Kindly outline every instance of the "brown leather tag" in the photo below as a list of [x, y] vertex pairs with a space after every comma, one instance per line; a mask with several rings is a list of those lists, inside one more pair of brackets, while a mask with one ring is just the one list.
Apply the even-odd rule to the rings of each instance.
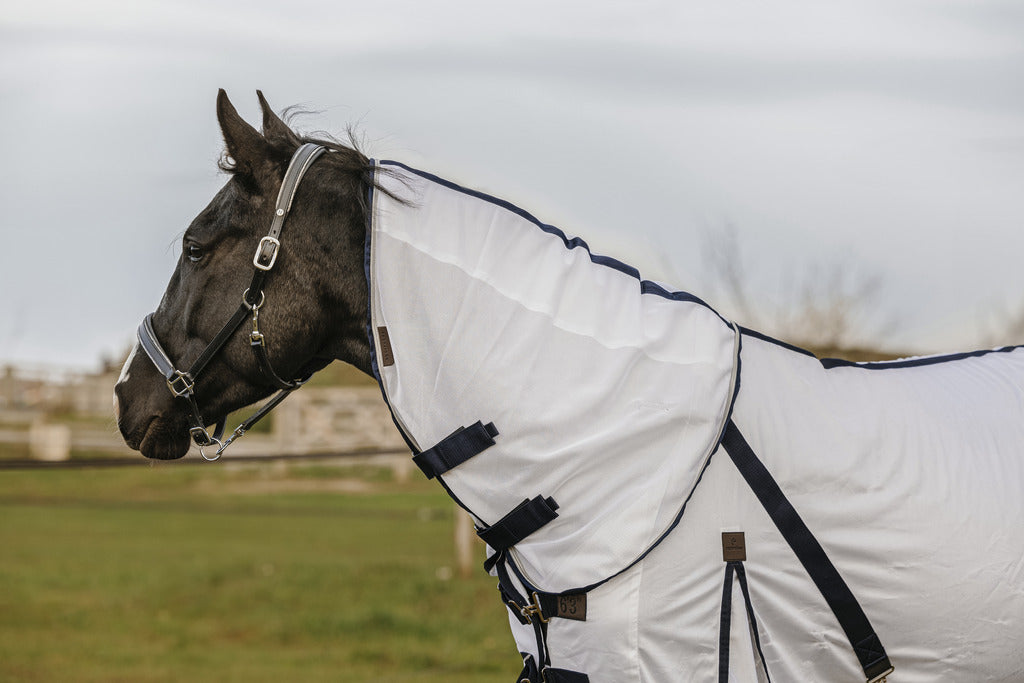
[[745, 542], [744, 532], [722, 532], [723, 560], [727, 562], [736, 561], [746, 561]]
[[386, 327], [380, 326], [378, 329], [380, 360], [383, 367], [394, 365], [395, 361], [393, 352], [388, 332]]
[[557, 596], [558, 606], [556, 616], [562, 618], [581, 621], [586, 621], [587, 601], [587, 596], [585, 592], [578, 594], [567, 594]]

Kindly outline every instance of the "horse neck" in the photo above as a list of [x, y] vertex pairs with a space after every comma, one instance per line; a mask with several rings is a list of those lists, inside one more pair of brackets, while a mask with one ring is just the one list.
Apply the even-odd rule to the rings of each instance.
[[364, 258], [367, 220], [361, 205], [355, 198], [357, 192], [365, 192], [360, 183], [352, 183], [352, 187], [344, 186], [331, 188], [318, 193], [317, 220], [312, 222], [309, 237], [310, 252], [309, 267], [315, 271], [311, 288], [318, 299], [320, 324], [327, 328], [328, 340], [326, 347], [317, 353], [318, 358], [343, 361], [372, 377], [370, 345], [367, 335], [369, 297], [364, 266]]

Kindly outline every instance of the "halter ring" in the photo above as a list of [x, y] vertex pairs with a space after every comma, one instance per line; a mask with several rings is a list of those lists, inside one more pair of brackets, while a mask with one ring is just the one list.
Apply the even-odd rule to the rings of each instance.
[[[204, 446], [198, 446], [203, 459], [209, 462], [217, 461], [225, 447], [219, 439], [210, 436], [210, 442]], [[213, 457], [208, 457], [205, 451], [205, 447], [212, 447], [215, 443], [218, 447], [218, 450], [214, 453]]]
[[251, 304], [248, 300], [248, 294], [250, 290], [249, 288], [246, 288], [242, 295], [242, 301], [249, 309], [254, 311], [259, 309], [263, 305], [265, 301], [265, 292], [261, 290], [259, 303], [255, 304]]

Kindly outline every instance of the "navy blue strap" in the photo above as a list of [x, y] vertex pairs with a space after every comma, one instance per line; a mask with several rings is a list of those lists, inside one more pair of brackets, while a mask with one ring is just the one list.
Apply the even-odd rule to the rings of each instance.
[[486, 528], [477, 530], [477, 534], [489, 546], [500, 553], [515, 545], [522, 540], [557, 517], [558, 504], [550, 497], [537, 496], [533, 499], [524, 501], [494, 524]]
[[494, 438], [499, 433], [492, 422], [486, 425], [479, 421], [469, 427], [461, 428], [432, 447], [414, 456], [413, 460], [429, 479], [433, 479], [484, 451], [495, 443]]
[[522, 597], [517, 595], [515, 596], [505, 589], [505, 583], [508, 581], [499, 577], [498, 591], [502, 601], [522, 626], [531, 623], [531, 618], [523, 614], [523, 606], [516, 600], [523, 601]]
[[523, 656], [524, 666], [516, 680], [516, 683], [523, 683], [524, 681], [528, 683], [540, 683], [540, 676], [536, 662], [530, 653], [519, 653]]
[[724, 583], [720, 623], [719, 662], [719, 683], [728, 683], [729, 677], [730, 642], [733, 586], [733, 574], [737, 577], [740, 585], [748, 618], [754, 638], [757, 653], [767, 680], [771, 683], [760, 642], [757, 624], [752, 605], [746, 580], [745, 572], [742, 562], [733, 561], [727, 563]]
[[[524, 660], [524, 667], [516, 683], [589, 683], [589, 677], [585, 674], [563, 669], [551, 668], [549, 654], [547, 647], [547, 633], [548, 619], [542, 614], [532, 609], [536, 604], [531, 605], [519, 592], [513, 584], [506, 565], [507, 555], [503, 550], [494, 555], [496, 571], [499, 581], [499, 590], [503, 601], [520, 623], [532, 625], [537, 642], [539, 662], [529, 653], [521, 653]], [[534, 593], [535, 598], [542, 594]]]
[[516, 683], [589, 683], [588, 675], [574, 671], [550, 667], [544, 667], [542, 671], [538, 669], [537, 664], [532, 655], [528, 653], [520, 653], [524, 662], [524, 667], [516, 679]]
[[589, 677], [585, 674], [569, 670], [546, 667], [543, 672], [543, 680], [547, 683], [589, 683]]
[[757, 457], [732, 420], [729, 420], [721, 443], [817, 587], [837, 618], [855, 653], [868, 681], [878, 680], [893, 669], [886, 652], [863, 610], [850, 589], [823, 549], [764, 465]]

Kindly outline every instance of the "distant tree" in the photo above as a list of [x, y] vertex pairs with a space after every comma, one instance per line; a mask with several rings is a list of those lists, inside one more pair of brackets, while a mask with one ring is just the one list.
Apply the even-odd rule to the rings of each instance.
[[841, 357], [856, 360], [882, 359], [896, 357], [891, 351], [883, 348], [881, 328], [886, 325], [879, 318], [878, 302], [882, 289], [882, 278], [847, 260], [815, 263], [797, 270], [782, 263], [777, 293], [756, 288], [754, 273], [746, 260], [734, 225], [727, 223], [716, 230], [707, 230], [703, 233], [701, 248], [706, 283], [716, 304], [740, 324], [760, 330], [823, 356]]
[[983, 341], [983, 346], [992, 347], [1010, 345], [1016, 345], [1024, 343], [1024, 301], [1014, 305], [1004, 303], [992, 307], [992, 309], [981, 316], [978, 323], [979, 335]]

